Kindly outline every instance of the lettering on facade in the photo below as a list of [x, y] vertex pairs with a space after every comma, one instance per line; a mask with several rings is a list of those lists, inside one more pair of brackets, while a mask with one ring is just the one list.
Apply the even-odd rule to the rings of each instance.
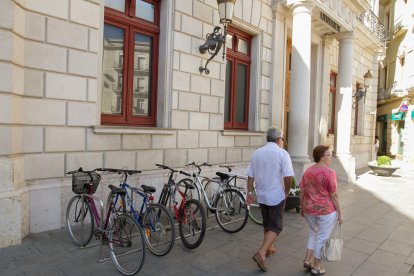
[[320, 12], [320, 19], [331, 27], [339, 33], [340, 32], [340, 28], [341, 28], [335, 21], [322, 12]]
[[320, 10], [330, 11], [329, 15], [334, 16], [335, 21], [341, 23], [342, 27], [348, 30], [353, 30], [354, 28], [354, 20], [356, 15], [354, 13], [342, 0], [315, 0], [315, 1], [319, 7], [323, 8]]

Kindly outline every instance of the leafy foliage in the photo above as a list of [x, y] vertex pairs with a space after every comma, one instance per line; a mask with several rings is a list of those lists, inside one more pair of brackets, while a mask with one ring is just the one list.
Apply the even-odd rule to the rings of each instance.
[[300, 191], [300, 189], [298, 185], [297, 184], [295, 177], [294, 178], [293, 176], [292, 181], [289, 193], [288, 195], [291, 196], [298, 196]]
[[379, 158], [378, 156], [377, 162], [378, 166], [382, 166], [391, 165], [391, 158], [387, 156], [380, 156]]

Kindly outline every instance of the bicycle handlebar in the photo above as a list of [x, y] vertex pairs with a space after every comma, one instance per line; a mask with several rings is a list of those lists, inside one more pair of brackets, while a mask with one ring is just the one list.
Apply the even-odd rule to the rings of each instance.
[[66, 172], [66, 174], [71, 174], [73, 175], [74, 173], [81, 172], [85, 173], [90, 177], [90, 181], [92, 184], [93, 178], [92, 173], [96, 171], [99, 171], [99, 169], [95, 169], [90, 171], [85, 171], [81, 168], [83, 167], [79, 167], [79, 169], [77, 170]]
[[179, 171], [180, 173], [185, 175], [191, 177], [191, 174], [188, 173], [183, 171]]
[[64, 174], [73, 174], [78, 172], [82, 172], [90, 174], [91, 173], [97, 171], [99, 171], [99, 168], [92, 170], [86, 171], [81, 168], [83, 167], [79, 167], [79, 169], [77, 170], [67, 172]]
[[200, 174], [202, 169], [201, 168], [201, 167], [206, 166], [212, 167], [211, 166], [213, 165], [206, 163], [208, 162], [204, 162], [200, 164], [196, 164], [194, 161], [186, 165], [189, 166], [193, 166], [197, 167], [198, 171], [198, 174]]
[[178, 172], [178, 171], [171, 168], [165, 165], [160, 164], [156, 164], [156, 166], [163, 169], [167, 169], [171, 171], [172, 172]]
[[219, 167], [223, 168], [227, 168], [228, 172], [231, 172], [233, 170], [231, 169], [235, 167], [234, 166], [224, 165], [220, 165]]

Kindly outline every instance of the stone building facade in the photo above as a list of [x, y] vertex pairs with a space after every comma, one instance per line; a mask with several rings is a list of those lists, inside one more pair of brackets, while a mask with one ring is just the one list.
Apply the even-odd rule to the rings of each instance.
[[[265, 142], [264, 133], [269, 126], [279, 126], [286, 131], [287, 148], [292, 157], [297, 179], [310, 163], [311, 149], [318, 144], [327, 143], [332, 145], [336, 154], [334, 165], [341, 181], [353, 180], [355, 168], [363, 167], [371, 157], [376, 105], [379, 39], [355, 17], [369, 11], [372, 5], [364, 0], [329, 1], [325, 0], [304, 1], [236, 0], [233, 21], [230, 27], [225, 60], [218, 56], [208, 64], [210, 74], [200, 74], [199, 67], [205, 64], [210, 55], [200, 53], [199, 47], [219, 23], [216, 0], [145, 0], [127, 1], [128, 5], [117, 6], [116, 1], [84, 0], [0, 0], [0, 176], [0, 216], [3, 222], [0, 228], [0, 246], [16, 244], [29, 233], [59, 228], [65, 225], [64, 216], [67, 203], [72, 196], [71, 179], [64, 173], [78, 168], [121, 167], [143, 170], [140, 182], [161, 188], [164, 179], [163, 173], [155, 169], [155, 162], [181, 168], [190, 161], [206, 161], [215, 165], [226, 163], [234, 164], [239, 172], [243, 172], [253, 151]], [[354, 92], [368, 69], [375, 76], [365, 98], [358, 103], [358, 112], [352, 110]], [[107, 179], [100, 186], [97, 195], [105, 199]]]
[[385, 58], [380, 67], [377, 122], [376, 132], [379, 137], [380, 142], [379, 155], [389, 155], [405, 161], [414, 161], [414, 142], [412, 138], [414, 135], [414, 108], [413, 104], [414, 90], [414, 74], [412, 73], [414, 69], [414, 36], [413, 32], [414, 26], [414, 21], [412, 16], [414, 13], [414, 3], [410, 1], [396, 0], [398, 1], [382, 1], [380, 8], [380, 18], [385, 23], [388, 44]]

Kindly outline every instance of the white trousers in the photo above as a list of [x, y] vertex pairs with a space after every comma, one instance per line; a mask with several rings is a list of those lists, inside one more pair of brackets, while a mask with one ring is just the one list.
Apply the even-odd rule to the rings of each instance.
[[304, 214], [309, 226], [309, 236], [307, 246], [308, 249], [313, 250], [313, 256], [318, 259], [321, 259], [321, 251], [326, 241], [329, 239], [337, 220], [337, 212], [335, 211], [329, 214], [317, 216]]

